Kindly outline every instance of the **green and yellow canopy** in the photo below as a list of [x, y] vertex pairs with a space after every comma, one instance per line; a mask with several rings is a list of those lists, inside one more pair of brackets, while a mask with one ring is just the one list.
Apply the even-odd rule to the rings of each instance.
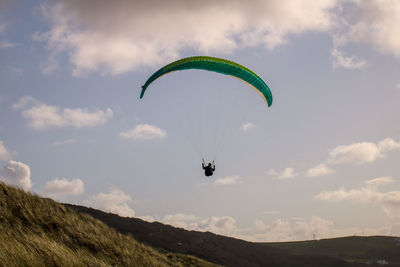
[[235, 62], [224, 59], [205, 56], [195, 56], [181, 59], [171, 63], [163, 67], [153, 74], [149, 78], [142, 87], [140, 98], [142, 98], [147, 88], [153, 81], [162, 76], [173, 71], [192, 69], [198, 69], [211, 71], [235, 77], [245, 82], [254, 88], [264, 99], [268, 106], [272, 106], [272, 94], [266, 83], [253, 71]]

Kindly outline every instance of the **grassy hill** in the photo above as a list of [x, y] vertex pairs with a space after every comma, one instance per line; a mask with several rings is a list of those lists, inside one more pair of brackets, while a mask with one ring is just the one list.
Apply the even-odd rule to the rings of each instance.
[[156, 222], [151, 223], [135, 218], [128, 218], [85, 207], [58, 203], [6, 185], [0, 182], [0, 266], [217, 266], [212, 263], [228, 266], [319, 266], [400, 266], [400, 238], [379, 236], [371, 237], [350, 237], [297, 242], [263, 243], [256, 243], [218, 235], [208, 232], [189, 231]]
[[122, 234], [90, 216], [79, 213], [57, 202], [28, 193], [0, 182], [0, 266], [215, 266], [214, 264], [189, 256], [173, 253], [162, 253], [137, 241], [130, 236]]

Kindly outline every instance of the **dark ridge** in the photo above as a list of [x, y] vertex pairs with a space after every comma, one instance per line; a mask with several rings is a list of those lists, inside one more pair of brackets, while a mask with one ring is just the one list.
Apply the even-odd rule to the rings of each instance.
[[359, 262], [350, 261], [337, 257], [333, 253], [326, 255], [322, 253], [318, 254], [304, 254], [284, 248], [279, 248], [272, 243], [260, 243], [250, 242], [234, 238], [217, 235], [209, 232], [190, 231], [155, 222], [150, 223], [140, 219], [136, 218], [121, 217], [111, 213], [107, 213], [96, 209], [68, 204], [65, 205], [79, 212], [88, 214], [101, 221], [122, 233], [132, 235], [136, 240], [162, 251], [193, 255], [208, 261], [227, 266], [244, 266], [248, 267], [257, 266], [274, 266], [278, 267], [282, 266], [313, 266], [317, 267], [326, 266], [344, 267], [349, 266], [375, 266], [370, 264], [369, 265]]

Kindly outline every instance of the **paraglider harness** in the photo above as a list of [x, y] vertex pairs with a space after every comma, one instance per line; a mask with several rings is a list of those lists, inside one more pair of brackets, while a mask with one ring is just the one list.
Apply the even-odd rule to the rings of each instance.
[[205, 165], [205, 163], [204, 159], [202, 159], [203, 163], [202, 161], [202, 167], [204, 171], [205, 169], [205, 176], [212, 176], [214, 171], [215, 171], [214, 159], [211, 164], [210, 162], [208, 165]]

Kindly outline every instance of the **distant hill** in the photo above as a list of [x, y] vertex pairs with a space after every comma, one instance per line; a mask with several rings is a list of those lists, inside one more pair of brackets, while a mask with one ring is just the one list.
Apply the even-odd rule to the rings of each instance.
[[359, 236], [335, 238], [309, 241], [290, 242], [260, 243], [260, 245], [284, 249], [295, 255], [314, 256], [329, 256], [341, 258], [349, 262], [362, 263], [366, 264], [369, 266], [400, 266], [400, 237], [378, 236], [363, 237]]
[[339, 267], [346, 266], [399, 266], [400, 248], [398, 238], [392, 237], [358, 237], [338, 238], [315, 241], [271, 243], [256, 243], [218, 235], [208, 232], [189, 231], [156, 222], [151, 223], [135, 218], [121, 217], [117, 215], [86, 207], [66, 204], [77, 211], [88, 214], [100, 220], [124, 234], [130, 234], [137, 240], [160, 250], [184, 254], [189, 254], [211, 262], [227, 266], [307, 266], [314, 266], [318, 267], [329, 266]]
[[135, 240], [130, 236], [124, 235], [88, 215], [80, 213], [50, 199], [43, 198], [5, 184], [0, 182], [0, 266], [124, 266], [216, 266], [196, 257], [173, 253], [162, 253]]

